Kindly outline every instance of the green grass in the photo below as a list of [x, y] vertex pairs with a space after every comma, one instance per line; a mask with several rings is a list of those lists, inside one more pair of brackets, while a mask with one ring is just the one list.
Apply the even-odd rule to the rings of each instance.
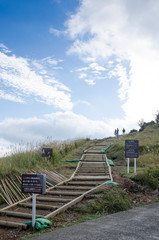
[[[136, 181], [143, 185], [147, 185], [153, 189], [159, 188], [158, 186], [159, 178], [158, 174], [159, 164], [159, 124], [155, 124], [153, 125], [148, 125], [143, 131], [135, 133], [128, 134], [122, 137], [113, 144], [114, 145], [109, 148], [108, 154], [107, 152], [108, 157], [114, 161], [116, 165], [121, 165], [122, 167], [121, 171], [121, 175], [127, 177], [132, 178]], [[125, 140], [139, 140], [139, 158], [137, 158], [137, 174], [133, 174], [134, 168], [134, 159], [130, 159], [130, 172], [131, 173], [127, 174], [127, 162], [125, 158]]]
[[84, 222], [89, 220], [93, 220], [98, 218], [102, 216], [103, 215], [97, 216], [97, 214], [93, 213], [86, 213], [86, 214], [81, 216], [80, 214], [74, 221], [67, 225], [70, 226]]
[[125, 210], [129, 210], [127, 209], [131, 208], [131, 204], [129, 200], [128, 199], [127, 194], [122, 189], [115, 187], [111, 187], [113, 188], [107, 188], [103, 193], [102, 197], [96, 199], [93, 203], [88, 206], [88, 209], [85, 210], [89, 212], [89, 213], [102, 214], [108, 214], [117, 212]]
[[[42, 168], [47, 168], [49, 169], [54, 168], [58, 168], [58, 165], [60, 169], [65, 165], [59, 161], [66, 158], [68, 159], [71, 155], [72, 154], [77, 152], [78, 150], [78, 157], [80, 158], [82, 154], [82, 150], [79, 148], [87, 146], [92, 142], [92, 140], [86, 139], [80, 139], [78, 140], [69, 141], [57, 142], [51, 142], [38, 147], [37, 149], [31, 148], [31, 150], [26, 150], [24, 153], [24, 151], [20, 149], [20, 146], [16, 146], [14, 150], [12, 155], [6, 157], [0, 158], [0, 177], [3, 177], [10, 174], [18, 173], [22, 173], [31, 169]], [[53, 148], [53, 156], [52, 158], [47, 160], [41, 157], [40, 154], [40, 147], [46, 147]]]
[[[136, 176], [136, 173], [134, 173], [134, 167], [129, 167], [129, 173], [127, 173], [127, 167], [122, 167], [122, 168], [120, 172], [121, 176], [123, 177], [132, 178]], [[139, 174], [143, 172], [143, 168], [138, 167], [137, 170], [137, 174]]]
[[[123, 189], [119, 188], [116, 186], [112, 186], [106, 187], [105, 185], [105, 188], [103, 188], [95, 193], [96, 195], [95, 199], [89, 203], [85, 206], [79, 208], [75, 208], [75, 210], [84, 213], [82, 214], [87, 214], [100, 216], [109, 214], [125, 210], [129, 210], [127, 209], [131, 208], [131, 204], [126, 193]], [[100, 195], [100, 196], [98, 195], [99, 193]]]
[[109, 158], [116, 161], [116, 162], [121, 161], [122, 161], [123, 165], [125, 164], [125, 140], [139, 140], [139, 157], [137, 161], [140, 167], [145, 167], [150, 164], [157, 165], [159, 164], [159, 126], [157, 123], [156, 125], [148, 126], [143, 130], [145, 131], [125, 135], [115, 142], [109, 149], [107, 154]]
[[150, 168], [141, 173], [139, 173], [135, 176], [133, 178], [134, 180], [142, 185], [144, 185], [148, 186], [154, 190], [157, 189], [159, 189], [159, 167], [155, 168]]

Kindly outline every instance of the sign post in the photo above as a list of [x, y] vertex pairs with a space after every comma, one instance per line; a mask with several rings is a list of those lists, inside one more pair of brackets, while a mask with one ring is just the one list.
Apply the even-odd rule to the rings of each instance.
[[46, 174], [38, 174], [34, 173], [36, 174], [22, 174], [22, 192], [25, 193], [32, 193], [32, 225], [33, 229], [35, 227], [36, 211], [36, 194], [45, 194], [46, 192]]
[[36, 213], [36, 195], [34, 192], [32, 195], [32, 225], [33, 229], [35, 225]]
[[136, 173], [136, 158], [138, 158], [139, 154], [139, 141], [137, 140], [125, 140], [125, 158], [129, 159], [128, 160], [127, 163], [127, 173], [129, 173], [129, 165], [130, 161], [129, 160], [130, 158], [134, 158], [134, 173]]
[[134, 173], [136, 173], [136, 158], [134, 158]]
[[129, 173], [129, 157], [127, 160], [127, 173]]

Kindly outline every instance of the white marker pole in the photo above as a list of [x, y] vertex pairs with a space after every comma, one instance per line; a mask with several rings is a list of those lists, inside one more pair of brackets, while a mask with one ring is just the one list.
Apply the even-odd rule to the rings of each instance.
[[129, 157], [127, 160], [127, 173], [129, 173]]
[[35, 225], [36, 211], [36, 194], [33, 193], [32, 196], [32, 226], [34, 229]]
[[134, 158], [134, 173], [136, 173], [136, 158]]

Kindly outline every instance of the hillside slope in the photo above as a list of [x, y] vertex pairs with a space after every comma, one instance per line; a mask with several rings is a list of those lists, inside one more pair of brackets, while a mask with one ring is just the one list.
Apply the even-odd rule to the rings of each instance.
[[[125, 140], [139, 140], [139, 157], [137, 160], [137, 171], [140, 172], [144, 172], [142, 171], [151, 167], [154, 168], [158, 166], [159, 166], [159, 127], [158, 123], [153, 125], [148, 125], [143, 131], [135, 133], [126, 134], [125, 136], [121, 136], [112, 146], [107, 153], [108, 157], [115, 161], [116, 165], [124, 166], [126, 165], [125, 154]], [[130, 164], [133, 168], [133, 160], [131, 160]], [[130, 171], [133, 172], [133, 170], [131, 167]]]

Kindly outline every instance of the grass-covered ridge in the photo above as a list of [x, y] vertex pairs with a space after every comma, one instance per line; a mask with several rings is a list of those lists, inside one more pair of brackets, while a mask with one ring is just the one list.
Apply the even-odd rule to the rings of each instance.
[[[74, 156], [76, 158], [80, 158], [83, 152], [83, 151], [94, 141], [87, 138], [88, 139], [81, 139], [69, 141], [65, 141], [61, 142], [56, 141], [45, 144], [45, 143], [39, 147], [30, 149], [25, 151], [20, 149], [20, 145], [16, 147], [15, 151], [9, 156], [5, 156], [7, 157], [0, 158], [0, 177], [4, 177], [6, 175], [17, 173], [22, 173], [31, 169], [41, 168], [56, 169], [56, 168], [61, 169], [64, 164], [60, 161], [63, 159], [68, 159]], [[53, 156], [51, 159], [47, 160], [40, 156], [40, 148], [42, 147], [46, 147], [53, 148]]]
[[[135, 133], [131, 133], [124, 136], [123, 136], [112, 145], [109, 149], [108, 155], [117, 165], [121, 165], [123, 166], [122, 170], [122, 174], [126, 176], [131, 177], [143, 185], [148, 185], [148, 186], [153, 188], [154, 189], [159, 188], [159, 170], [158, 172], [159, 166], [159, 124], [150, 124], [141, 131]], [[130, 172], [129, 176], [126, 172], [125, 146], [125, 140], [139, 140], [139, 157], [137, 160], [137, 175], [133, 174], [134, 166], [134, 159], [130, 159]]]
[[158, 160], [157, 162], [159, 151], [159, 125], [157, 124], [154, 125], [146, 127], [143, 131], [135, 133], [131, 133], [126, 135], [122, 137], [113, 144], [109, 149], [109, 151], [108, 156], [109, 156], [114, 160], [118, 161], [119, 160], [123, 160], [125, 157], [125, 140], [139, 140], [139, 154], [138, 163], [142, 168], [142, 166], [145, 167], [149, 163], [159, 164]]

